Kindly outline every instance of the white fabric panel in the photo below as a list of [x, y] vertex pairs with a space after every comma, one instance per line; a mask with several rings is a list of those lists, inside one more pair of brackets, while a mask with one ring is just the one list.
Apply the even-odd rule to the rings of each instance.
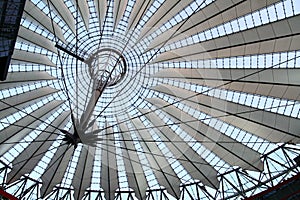
[[257, 69], [247, 69], [249, 68], [243, 69], [207, 69], [201, 68], [203, 69], [169, 69], [163, 70], [155, 74], [154, 77], [188, 78], [197, 79], [220, 80], [229, 81], [240, 80], [250, 82], [255, 82], [272, 84], [276, 85], [277, 84], [285, 84], [300, 85], [299, 75], [300, 75], [300, 68], [293, 68], [285, 69], [281, 68]]
[[42, 72], [35, 71], [31, 72], [9, 72], [5, 81], [1, 81], [0, 84], [0, 90], [16, 87], [25, 84], [23, 83], [29, 84], [26, 82], [37, 81], [50, 80], [54, 80], [55, 78], [51, 76], [46, 72]]
[[215, 98], [204, 95], [197, 95], [197, 93], [190, 91], [167, 85], [161, 85], [153, 89], [158, 91], [175, 96], [179, 98], [185, 98], [192, 97], [187, 100], [181, 101], [184, 103], [192, 107], [213, 117], [216, 117], [225, 122], [246, 131], [275, 143], [282, 142], [289, 142], [300, 143], [300, 134], [298, 130], [300, 129], [300, 124], [299, 119], [289, 117], [278, 114], [272, 113], [267, 111], [261, 110], [238, 104]]
[[[202, 145], [208, 149], [213, 152], [220, 158], [233, 166], [238, 166], [247, 169], [257, 171], [263, 171], [263, 163], [260, 159], [260, 154], [246, 146], [211, 127], [198, 120], [172, 105], [161, 109], [170, 115], [173, 118], [174, 122], [184, 122], [186, 123], [181, 123], [180, 127], [191, 136], [195, 138], [196, 140], [201, 141]], [[164, 101], [160, 99], [147, 99], [147, 101], [158, 107], [169, 105], [169, 103]]]
[[243, 92], [255, 95], [260, 95], [264, 96], [290, 100], [300, 100], [299, 87], [297, 86], [285, 86], [281, 85], [265, 84], [258, 83], [244, 82], [234, 82], [230, 83], [227, 81], [218, 81], [190, 79], [180, 79], [180, 81], [206, 86], [213, 87], [217, 87], [224, 84], [227, 84], [218, 88], [223, 89], [234, 91]]
[[[82, 18], [86, 28], [86, 30], [89, 30], [89, 19], [90, 15], [89, 8], [87, 1], [88, 0], [79, 0], [75, 2], [78, 2], [78, 6], [79, 8], [80, 14]], [[76, 6], [76, 3], [75, 4]]]
[[[148, 185], [144, 172], [144, 171], [140, 163], [139, 156], [138, 158], [137, 152], [133, 151], [129, 151], [135, 149], [135, 146], [132, 140], [129, 130], [125, 124], [120, 122], [119, 127], [122, 133], [120, 135], [124, 142], [122, 142], [123, 149], [122, 150], [123, 160], [125, 165], [126, 173], [128, 180], [129, 187], [133, 189], [137, 198], [141, 200], [146, 198], [146, 192]], [[126, 149], [130, 149], [131, 150], [126, 150]], [[118, 120], [118, 122], [122, 121]]]
[[[180, 190], [179, 185], [180, 187], [181, 182], [165, 157], [162, 153], [158, 146], [153, 142], [148, 143], [144, 142], [140, 143], [142, 147], [145, 152], [152, 152], [144, 154], [147, 158], [149, 164], [155, 175], [157, 180], [160, 185], [165, 187], [168, 192], [169, 193], [178, 199], [180, 196]], [[137, 118], [134, 119], [130, 121], [134, 124], [134, 125], [136, 129], [141, 129], [143, 130], [136, 131], [137, 135], [141, 140], [145, 140], [152, 139], [152, 137], [142, 122]]]
[[34, 101], [37, 101], [48, 95], [52, 94], [59, 91], [50, 87], [42, 87], [44, 88], [39, 88], [35, 90], [27, 92], [1, 100], [0, 103], [0, 120], [4, 117], [8, 116], [18, 111], [18, 109], [21, 109], [33, 104]]
[[185, 1], [179, 0], [165, 0], [163, 3], [153, 15], [146, 23], [143, 27], [140, 36], [141, 39], [149, 35], [155, 31], [159, 28], [165, 23], [172, 18], [186, 7], [194, 1], [192, 0], [183, 0]]
[[57, 149], [49, 164], [41, 178], [42, 180], [41, 195], [43, 198], [49, 194], [57, 184], [61, 183], [62, 180], [66, 171], [68, 165], [72, 157], [74, 150], [74, 146], [62, 145], [57, 148]]
[[36, 33], [33, 31], [26, 28], [22, 26], [20, 26], [18, 34], [18, 40], [22, 40], [29, 41], [29, 42], [39, 46], [57, 54], [57, 50], [54, 46], [54, 43], [50, 40], [41, 35]]
[[[180, 79], [180, 81], [213, 87], [217, 87], [221, 89], [232, 90], [244, 92], [252, 94], [258, 94], [266, 96], [270, 96], [287, 99], [295, 100], [299, 100], [300, 98], [299, 90], [300, 82], [298, 77], [300, 76], [300, 69], [288, 69], [290, 70], [274, 68], [262, 71], [262, 69], [192, 69], [172, 69], [168, 69], [162, 70], [155, 74], [154, 77], [167, 78], [171, 78]], [[242, 77], [252, 74], [254, 74], [250, 76], [242, 79]], [[230, 81], [234, 81], [231, 84]]]
[[269, 0], [265, 1], [257, 0], [249, 0], [245, 1], [241, 0], [234, 1], [230, 0], [216, 0], [196, 13], [186, 22], [181, 22], [174, 26], [172, 29], [168, 30], [161, 34], [153, 40], [148, 48], [152, 49], [158, 46], [164, 42], [165, 38], [169, 38], [173, 34], [175, 30], [178, 30], [170, 40], [165, 44], [169, 44], [183, 39], [187, 37], [214, 27], [221, 24], [224, 24], [229, 21], [235, 19], [259, 9], [266, 7], [270, 5], [279, 1], [280, 0]]
[[66, 5], [63, 0], [54, 0], [50, 1], [46, 0], [43, 0], [47, 6], [49, 1], [51, 5], [51, 8], [54, 8], [64, 21], [72, 31], [75, 35], [75, 22], [71, 12], [70, 11]]
[[[154, 112], [150, 112], [150, 110], [144, 110], [139, 109], [140, 112], [144, 114], [144, 116], [160, 131], [156, 131], [156, 134], [164, 141], [170, 141], [165, 143], [168, 148], [176, 158], [184, 167], [187, 171], [194, 179], [199, 179], [203, 184], [217, 189], [219, 186], [219, 182], [217, 178], [217, 171], [188, 145], [182, 138], [175, 133], [172, 129], [165, 125], [165, 124]], [[176, 141], [174, 143], [171, 141]]]
[[[54, 133], [58, 133], [58, 128], [63, 129], [67, 123], [70, 112], [65, 112], [61, 114], [50, 124], [53, 126], [48, 126], [44, 131], [40, 133], [38, 137], [20, 154], [13, 160], [12, 165], [13, 167], [7, 177], [8, 183], [11, 183], [16, 181], [23, 175], [29, 173], [33, 170], [44, 155], [44, 154], [51, 146], [53, 142], [54, 141], [46, 141], [49, 140], [55, 140], [58, 136]], [[35, 141], [43, 141], [41, 142], [33, 142]], [[53, 128], [57, 126], [57, 129]], [[53, 132], [53, 134], [52, 134], [48, 132]]]
[[[271, 53], [284, 52], [298, 50], [300, 47], [300, 37], [296, 36], [291, 36], [293, 37], [288, 37], [277, 39], [271, 41], [267, 41], [259, 42], [251, 44], [245, 44], [237, 45], [233, 47], [229, 46], [216, 51], [215, 49], [219, 49], [215, 46], [215, 43], [221, 43], [229, 39], [227, 38], [217, 39], [220, 41], [211, 41], [200, 43], [204, 46], [193, 47], [182, 49], [171, 51], [164, 53], [160, 54], [157, 59], [155, 59], [152, 63], [162, 62], [167, 61], [186, 61], [207, 59], [222, 58], [229, 57], [250, 55], [265, 54]], [[188, 52], [193, 52], [192, 49], [196, 50], [197, 48], [200, 49], [200, 52], [192, 53], [194, 55], [184, 55]], [[208, 50], [204, 48], [209, 47]], [[182, 52], [186, 52], [185, 54]]]
[[65, 42], [64, 36], [63, 36], [61, 28], [54, 22], [52, 26], [52, 23], [51, 18], [48, 16], [37, 7], [30, 1], [26, 1], [26, 2], [23, 14], [25, 17], [35, 21], [35, 22], [40, 24], [44, 27], [50, 32], [54, 35], [56, 35], [61, 41]]
[[103, 29], [104, 21], [106, 14], [108, 4], [107, 6], [107, 0], [94, 0], [95, 6], [98, 16], [99, 23], [101, 31]]
[[297, 26], [295, 23], [300, 20], [300, 14], [292, 17], [288, 18], [262, 26], [257, 27], [247, 30], [206, 41], [175, 49], [171, 51], [165, 52], [160, 54], [153, 62], [159, 62], [171, 60], [182, 61], [202, 59], [215, 58], [227, 57], [234, 56], [243, 56], [247, 55], [268, 53], [288, 51], [296, 50], [300, 49], [300, 37], [292, 34], [299, 34], [300, 30], [298, 29], [294, 30], [294, 33], [291, 28], [285, 32], [276, 31], [268, 31], [268, 34], [265, 34], [264, 30], [269, 28], [271, 30], [278, 29], [282, 30], [279, 27], [281, 23], [285, 23], [290, 25], [290, 27]]
[[150, 0], [146, 1], [142, 0], [137, 0], [134, 5], [129, 18], [128, 26], [128, 30], [134, 29], [142, 17], [146, 12], [150, 6], [151, 6], [154, 1], [155, 0]]
[[83, 144], [77, 164], [74, 176], [72, 181], [72, 185], [74, 188], [74, 198], [77, 199], [81, 199], [84, 195], [85, 191], [91, 184], [92, 175], [93, 169], [93, 165], [95, 153], [95, 147], [91, 147]]
[[[27, 115], [6, 128], [0, 131], [0, 143], [3, 143], [0, 147], [0, 155], [1, 155], [7, 152], [11, 147], [15, 145], [14, 142], [20, 141], [21, 140], [32, 131], [32, 129], [36, 128], [38, 126], [56, 111], [56, 108], [61, 105], [64, 101], [53, 101], [49, 103], [31, 113], [31, 115]], [[29, 127], [30, 129], [25, 128], [25, 127]], [[36, 119], [40, 119], [41, 120], [36, 120]]]
[[116, 153], [116, 148], [114, 142], [114, 136], [112, 135], [113, 131], [112, 128], [108, 128], [106, 133], [107, 135], [102, 137], [105, 141], [102, 146], [102, 151], [101, 155], [102, 159], [101, 170], [100, 180], [101, 186], [104, 190], [105, 195], [105, 199], [109, 200], [113, 200], [115, 196], [115, 192], [118, 188], [118, 181], [119, 183], [118, 176], [117, 168]]
[[124, 13], [127, 5], [128, 0], [115, 0], [114, 3], [114, 13], [113, 11], [114, 19], [114, 28], [116, 28], [120, 21], [122, 16], [123, 16]]
[[50, 66], [56, 67], [56, 65], [45, 55], [29, 52], [23, 50], [19, 50], [15, 49], [12, 56], [11, 64], [20, 64], [29, 63], [45, 65]]

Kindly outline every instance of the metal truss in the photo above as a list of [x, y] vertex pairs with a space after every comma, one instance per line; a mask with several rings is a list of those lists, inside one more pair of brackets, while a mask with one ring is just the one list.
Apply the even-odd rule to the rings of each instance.
[[[253, 195], [274, 186], [279, 183], [286, 179], [299, 173], [299, 166], [295, 162], [292, 157], [292, 155], [296, 156], [299, 155], [300, 149], [295, 146], [291, 146], [287, 144], [284, 144], [262, 156], [263, 161], [265, 170], [258, 175], [250, 171], [247, 171], [240, 168], [234, 169], [227, 172], [219, 175], [220, 183], [220, 188], [216, 195], [216, 199], [231, 199], [235, 198], [239, 196], [245, 198]], [[279, 155], [283, 155], [280, 160], [275, 158], [279, 156]], [[231, 195], [228, 191], [231, 191]], [[235, 182], [232, 181], [235, 180]]]
[[[294, 145], [284, 144], [262, 156], [265, 170], [259, 174], [239, 168], [232, 169], [223, 174], [219, 174], [218, 178], [220, 182], [220, 186], [218, 191], [212, 189], [197, 182], [186, 184], [181, 186], [181, 199], [235, 199], [239, 197], [246, 198], [274, 186], [286, 179], [299, 173], [300, 168], [293, 159], [300, 155], [300, 147]], [[10, 170], [10, 166], [1, 161], [0, 162], [0, 173], [1, 187], [9, 193], [20, 199], [24, 199], [41, 198], [40, 193], [41, 182], [36, 181], [28, 176], [23, 176], [20, 180], [8, 185], [5, 183], [6, 177]], [[71, 200], [73, 199], [73, 188], [66, 188], [57, 186], [47, 197], [56, 200], [62, 199]], [[161, 189], [156, 189], [148, 190], [146, 200], [166, 200], [171, 198], [163, 188]], [[105, 200], [104, 194], [104, 190], [87, 190], [83, 199], [86, 200]], [[133, 191], [124, 191], [120, 190], [116, 192], [115, 200], [125, 199], [130, 200], [136, 199]], [[276, 159], [277, 156], [280, 159]]]

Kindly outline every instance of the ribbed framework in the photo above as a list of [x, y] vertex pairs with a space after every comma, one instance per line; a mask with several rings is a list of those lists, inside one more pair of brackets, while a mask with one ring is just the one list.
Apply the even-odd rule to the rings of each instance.
[[[293, 159], [299, 156], [300, 128], [300, 25], [300, 0], [163, 0], [27, 0], [7, 79], [0, 83], [0, 182], [8, 192], [22, 199], [159, 199], [231, 199], [248, 197], [280, 182], [285, 178], [300, 172]], [[117, 66], [124, 67], [118, 75]], [[281, 148], [290, 149], [278, 153]]]

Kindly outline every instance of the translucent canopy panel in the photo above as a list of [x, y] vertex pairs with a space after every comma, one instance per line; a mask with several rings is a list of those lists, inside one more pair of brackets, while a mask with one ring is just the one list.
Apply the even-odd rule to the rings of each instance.
[[294, 0], [183, 0], [27, 0], [7, 78], [0, 83], [0, 184], [6, 191], [21, 199], [178, 199], [244, 199], [267, 189], [298, 173], [299, 169], [294, 159], [299, 156], [300, 144], [300, 0]]

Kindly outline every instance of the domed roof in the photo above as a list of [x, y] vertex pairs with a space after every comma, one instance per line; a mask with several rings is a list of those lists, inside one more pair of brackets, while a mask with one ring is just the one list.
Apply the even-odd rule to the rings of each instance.
[[0, 83], [0, 182], [5, 190], [21, 199], [160, 199], [220, 199], [245, 198], [262, 191], [297, 173], [297, 166], [294, 160], [299, 155], [300, 129], [299, 111], [300, 87], [300, 28], [300, 2], [296, 0], [277, 1], [239, 0], [76, 0], [27, 0], [20, 27], [7, 79]]

